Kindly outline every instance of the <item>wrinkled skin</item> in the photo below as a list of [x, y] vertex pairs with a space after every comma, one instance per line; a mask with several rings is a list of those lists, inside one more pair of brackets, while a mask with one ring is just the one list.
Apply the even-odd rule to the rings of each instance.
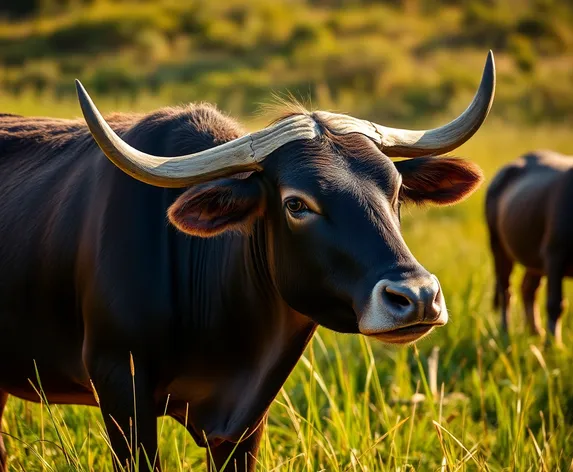
[[[223, 179], [185, 189], [162, 189], [137, 182], [112, 165], [96, 147], [82, 123], [71, 121], [0, 116], [0, 241], [0, 359], [9, 361], [0, 362], [0, 412], [8, 394], [32, 401], [39, 400], [28, 379], [35, 381], [35, 360], [48, 401], [98, 406], [94, 386], [114, 451], [121, 465], [130, 462], [132, 454], [122, 435], [133, 427], [135, 382], [137, 417], [137, 443], [130, 448], [144, 450], [158, 469], [156, 418], [165, 412], [185, 425], [199, 445], [209, 445], [215, 467], [221, 467], [240, 440], [232, 458], [238, 471], [253, 471], [266, 411], [304, 350], [318, 324], [340, 332], [361, 333], [389, 342], [410, 343], [448, 320], [438, 281], [416, 262], [400, 235], [399, 208], [401, 203], [454, 203], [473, 191], [482, 177], [477, 166], [458, 159], [425, 158], [393, 163], [362, 135], [333, 138], [325, 127], [319, 140], [292, 142], [267, 157], [262, 172]], [[209, 107], [163, 110], [147, 117], [117, 116], [109, 121], [127, 141], [142, 151], [169, 156], [195, 152], [238, 137], [238, 126]], [[5, 468], [6, 454], [0, 446], [0, 471]]]
[[494, 306], [501, 311], [502, 327], [507, 332], [509, 320], [509, 304], [510, 300], [509, 279], [515, 262], [521, 264], [527, 268], [520, 288], [528, 327], [533, 334], [542, 334], [539, 311], [536, 302], [537, 291], [542, 277], [547, 276], [547, 330], [550, 336], [548, 340], [554, 338], [557, 344], [561, 344], [561, 318], [564, 311], [562, 281], [565, 276], [573, 276], [573, 249], [571, 242], [573, 235], [573, 221], [569, 216], [571, 203], [573, 199], [573, 158], [548, 151], [538, 151], [526, 155], [501, 169], [489, 186], [486, 201], [486, 213], [490, 237], [490, 243], [495, 265], [496, 276]]

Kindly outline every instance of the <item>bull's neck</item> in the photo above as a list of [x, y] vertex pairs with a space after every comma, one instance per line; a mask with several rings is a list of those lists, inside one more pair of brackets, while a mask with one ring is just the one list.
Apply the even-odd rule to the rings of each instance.
[[[203, 347], [201, 351], [210, 353], [210, 347], [216, 348], [218, 343], [224, 344], [227, 351], [244, 353], [249, 351], [248, 343], [255, 343], [262, 338], [268, 339], [283, 332], [296, 332], [301, 324], [308, 323], [308, 319], [292, 311], [281, 298], [272, 279], [267, 258], [267, 239], [264, 223], [259, 221], [249, 235], [233, 233], [210, 239], [192, 239], [190, 255], [191, 271], [190, 281], [192, 285], [190, 292], [189, 309], [186, 325], [186, 338]], [[213, 346], [204, 346], [204, 340], [208, 340]]]
[[[316, 326], [310, 319], [290, 309], [281, 298], [272, 280], [267, 259], [266, 233], [263, 222], [259, 222], [250, 235], [233, 234], [211, 239], [190, 239], [191, 273], [192, 286], [189, 312], [179, 333], [180, 348], [176, 355], [172, 383], [166, 388], [176, 401], [188, 402], [195, 395], [204, 395], [210, 401], [193, 406], [190, 412], [197, 429], [207, 431], [209, 438], [232, 438], [237, 441], [247, 428], [258, 423], [302, 354], [313, 333]], [[177, 410], [179, 403], [173, 403], [175, 415], [186, 414], [187, 410]]]
[[[267, 240], [263, 223], [257, 223], [250, 234], [230, 233], [217, 241], [221, 262], [220, 269], [217, 275], [219, 282], [219, 289], [212, 293], [213, 297], [220, 299], [222, 303], [221, 310], [223, 315], [233, 317], [237, 311], [245, 318], [248, 313], [242, 313], [248, 310], [251, 313], [261, 314], [264, 312], [275, 311], [284, 305], [283, 301], [273, 283], [267, 258]], [[266, 313], [267, 319], [273, 315]], [[208, 271], [208, 267], [202, 269]]]

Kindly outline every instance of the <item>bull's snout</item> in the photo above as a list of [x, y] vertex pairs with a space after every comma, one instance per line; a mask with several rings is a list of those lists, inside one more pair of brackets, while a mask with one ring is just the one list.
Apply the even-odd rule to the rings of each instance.
[[442, 297], [440, 285], [434, 277], [430, 277], [430, 279], [421, 283], [413, 283], [406, 281], [397, 282], [387, 281], [379, 286], [379, 296], [388, 313], [399, 323], [408, 324], [423, 321], [435, 321], [439, 316], [442, 309]]
[[411, 342], [428, 333], [433, 327], [446, 324], [448, 318], [447, 311], [439, 282], [435, 276], [428, 274], [427, 276], [405, 279], [397, 281], [385, 279], [378, 282], [372, 292], [370, 302], [359, 319], [359, 329], [361, 333], [373, 336], [385, 341], [398, 343]]

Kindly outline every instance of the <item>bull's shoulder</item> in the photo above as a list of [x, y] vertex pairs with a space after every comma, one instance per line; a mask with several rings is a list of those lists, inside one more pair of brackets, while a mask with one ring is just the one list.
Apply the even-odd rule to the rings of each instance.
[[234, 120], [221, 112], [214, 106], [206, 103], [200, 103], [183, 106], [163, 108], [143, 117], [128, 130], [123, 137], [128, 142], [136, 148], [149, 153], [169, 157], [201, 151], [232, 140], [242, 136], [244, 132], [240, 125]]
[[4, 157], [13, 154], [21, 154], [25, 151], [29, 152], [35, 149], [41, 149], [46, 151], [57, 150], [71, 142], [75, 142], [83, 136], [87, 138], [87, 127], [78, 120], [70, 120], [40, 117], [29, 117], [7, 114], [0, 114], [0, 156]]
[[[219, 111], [212, 105], [200, 103], [177, 107], [165, 107], [147, 114], [121, 113], [106, 114], [106, 119], [114, 131], [135, 147], [145, 152], [166, 156], [172, 156], [199, 151], [234, 139], [244, 134], [239, 124]], [[83, 119], [61, 119], [42, 117], [29, 117], [7, 114], [0, 114], [0, 155], [8, 155], [36, 148], [44, 154], [65, 148], [84, 151], [90, 146], [96, 146]]]

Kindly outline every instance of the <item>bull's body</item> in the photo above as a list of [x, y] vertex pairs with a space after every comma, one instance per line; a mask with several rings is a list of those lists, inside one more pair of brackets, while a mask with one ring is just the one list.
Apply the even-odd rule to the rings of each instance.
[[547, 306], [549, 331], [560, 338], [559, 321], [562, 311], [562, 277], [573, 276], [573, 220], [569, 217], [573, 191], [573, 158], [549, 151], [537, 151], [526, 155], [501, 169], [488, 188], [486, 210], [492, 250], [496, 269], [496, 304], [501, 307], [503, 324], [507, 329], [509, 296], [509, 278], [514, 263], [522, 264], [527, 269], [521, 288], [528, 323], [532, 331], [536, 333], [540, 331], [538, 310], [535, 305], [535, 295], [542, 276], [548, 276], [548, 293]]
[[[216, 238], [202, 239], [183, 234], [166, 221], [166, 210], [182, 190], [153, 187], [136, 181], [112, 165], [98, 149], [84, 124], [77, 122], [6, 117], [1, 120], [0, 149], [0, 351], [0, 392], [37, 402], [39, 398], [28, 379], [35, 381], [34, 359], [49, 402], [97, 405], [90, 381], [98, 369], [125, 372], [129, 365], [128, 351], [135, 355], [135, 384], [148, 382], [139, 375], [151, 375], [157, 415], [165, 411], [185, 424], [198, 443], [204, 444], [203, 431], [211, 444], [237, 439], [252, 432], [302, 353], [316, 324], [277, 301], [258, 268], [250, 237], [230, 232]], [[212, 110], [188, 110], [159, 114], [138, 123], [137, 117], [118, 117], [111, 122], [131, 142], [145, 150], [166, 155], [203, 149], [221, 140], [236, 138], [236, 128]], [[126, 375], [124, 389], [133, 390]]]

